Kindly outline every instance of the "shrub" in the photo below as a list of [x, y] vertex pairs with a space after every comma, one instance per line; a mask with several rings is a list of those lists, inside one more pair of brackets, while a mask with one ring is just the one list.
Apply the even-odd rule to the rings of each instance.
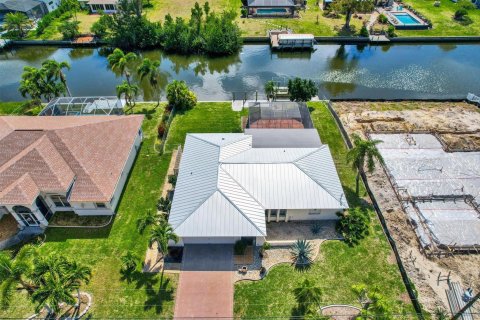
[[384, 24], [388, 23], [388, 19], [384, 14], [380, 14], [378, 17], [378, 22], [382, 24]]
[[174, 80], [173, 82], [169, 83], [166, 90], [167, 92], [167, 98], [169, 107], [179, 112], [188, 110], [192, 108], [196, 105], [197, 101], [196, 94], [190, 91], [188, 87], [184, 81], [180, 81]]
[[264, 250], [268, 250], [271, 249], [271, 244], [269, 242], [265, 241], [262, 246], [262, 247]]
[[160, 138], [162, 138], [166, 130], [166, 127], [164, 123], [162, 121], [158, 126], [157, 131], [159, 139]]
[[174, 188], [176, 185], [177, 179], [177, 175], [171, 175], [168, 177], [168, 181]]
[[235, 243], [234, 247], [234, 251], [235, 255], [243, 255], [245, 252], [247, 245], [247, 243], [245, 241], [239, 240]]
[[292, 261], [296, 267], [304, 268], [309, 266], [313, 261], [313, 248], [310, 242], [306, 240], [297, 240], [292, 246], [290, 250]]
[[79, 35], [79, 26], [80, 22], [76, 21], [65, 21], [58, 27], [58, 31], [62, 33], [64, 41], [65, 40], [71, 40], [75, 38], [75, 37]]
[[440, 1], [435, 1], [434, 4], [435, 7], [440, 7], [441, 3]]
[[468, 12], [465, 8], [461, 8], [457, 10], [454, 15], [454, 19], [457, 20], [463, 20], [465, 16], [469, 15], [468, 14]]
[[337, 213], [340, 219], [337, 223], [337, 231], [341, 233], [344, 238], [346, 243], [351, 246], [358, 244], [360, 240], [364, 238], [369, 234], [369, 230], [370, 218], [368, 212], [365, 211], [358, 207], [346, 211]]
[[288, 87], [289, 97], [291, 101], [304, 102], [310, 101], [318, 92], [318, 89], [314, 81], [307, 79], [302, 79], [297, 77], [298, 78], [288, 80]]
[[395, 31], [395, 30], [394, 26], [390, 25], [387, 30], [387, 33], [388, 37], [392, 38], [396, 36]]
[[369, 37], [369, 32], [366, 26], [363, 26], [360, 31], [360, 36], [365, 37]]
[[315, 222], [311, 227], [310, 229], [312, 233], [312, 234], [317, 235], [321, 230], [321, 224], [317, 222]]
[[459, 0], [457, 4], [459, 7], [468, 11], [468, 10], [472, 10], [476, 9], [476, 7], [474, 3], [473, 3], [469, 0]]
[[248, 13], [248, 10], [246, 8], [242, 8], [241, 11], [241, 15], [243, 18], [247, 17]]

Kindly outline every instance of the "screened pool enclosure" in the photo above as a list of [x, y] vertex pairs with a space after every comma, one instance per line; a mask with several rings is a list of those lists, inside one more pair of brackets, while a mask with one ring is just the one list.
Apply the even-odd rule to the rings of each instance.
[[53, 100], [40, 112], [39, 116], [64, 116], [97, 115], [119, 115], [123, 114], [123, 109], [125, 104], [125, 100], [119, 99], [116, 97], [110, 96], [112, 97], [61, 97]]

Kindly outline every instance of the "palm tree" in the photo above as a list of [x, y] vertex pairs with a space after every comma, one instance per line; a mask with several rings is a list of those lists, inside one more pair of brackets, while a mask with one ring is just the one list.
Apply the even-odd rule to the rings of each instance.
[[159, 252], [165, 257], [168, 255], [168, 244], [171, 239], [175, 243], [179, 242], [179, 238], [174, 232], [172, 226], [165, 221], [152, 228], [149, 240], [149, 245], [151, 249], [154, 243], [157, 243], [157, 247]]
[[25, 30], [29, 23], [28, 17], [24, 14], [20, 12], [10, 12], [5, 15], [4, 20], [4, 25], [6, 30], [11, 31], [15, 31], [17, 32], [19, 37], [22, 38], [24, 37], [26, 33]]
[[122, 271], [127, 272], [127, 273], [130, 272], [134, 271], [137, 267], [138, 256], [133, 253], [133, 252], [129, 250], [121, 257], [122, 267]]
[[273, 101], [277, 92], [277, 86], [275, 82], [271, 80], [265, 83], [265, 93], [267, 97], [267, 100], [269, 100], [270, 98], [271, 97]]
[[13, 258], [5, 251], [0, 252], [0, 275], [1, 305], [6, 308], [10, 303], [14, 289], [19, 289], [26, 290], [30, 292], [34, 289], [34, 284], [28, 279], [33, 271], [33, 258], [36, 253], [35, 247], [31, 245], [24, 245]]
[[384, 141], [379, 140], [363, 140], [357, 133], [352, 135], [354, 147], [348, 151], [347, 156], [347, 162], [352, 164], [353, 170], [358, 169], [356, 179], [356, 193], [358, 196], [359, 190], [359, 186], [360, 172], [364, 169], [365, 165], [365, 161], [367, 161], [366, 165], [369, 173], [373, 172], [375, 168], [375, 159], [384, 165], [384, 160], [382, 156], [376, 147], [376, 145]]
[[157, 213], [158, 212], [153, 212], [152, 210], [148, 210], [145, 216], [142, 217], [137, 219], [137, 229], [141, 235], [143, 232], [148, 226], [160, 223], [162, 220], [162, 216]]
[[125, 54], [121, 49], [117, 48], [107, 57], [107, 59], [109, 64], [112, 70], [118, 70], [122, 76], [124, 74], [127, 80], [128, 84], [130, 84], [130, 74], [128, 70], [128, 64], [133, 61], [137, 59], [137, 55], [135, 53], [131, 52]]
[[136, 85], [132, 85], [126, 81], [123, 81], [122, 84], [117, 85], [116, 89], [118, 98], [121, 98], [122, 94], [125, 97], [126, 103], [130, 108], [129, 110], [133, 108], [135, 105], [135, 98], [138, 94], [140, 88]]
[[47, 307], [51, 309], [54, 314], [58, 313], [61, 310], [60, 303], [66, 303], [73, 306], [76, 302], [74, 292], [79, 290], [82, 283], [88, 283], [91, 276], [91, 272], [90, 268], [79, 264], [62, 256], [52, 255], [53, 256], [43, 257], [35, 261], [35, 270], [33, 274], [33, 278], [37, 287], [31, 296], [36, 305], [36, 312], [39, 312], [42, 308]]
[[42, 63], [42, 67], [45, 70], [47, 78], [48, 79], [60, 80], [61, 82], [65, 87], [67, 91], [69, 96], [72, 96], [68, 86], [67, 83], [65, 75], [62, 70], [65, 69], [70, 70], [70, 66], [68, 62], [62, 61], [64, 62], [58, 62], [54, 60], [47, 60]]
[[312, 256], [313, 254], [313, 248], [309, 241], [304, 240], [297, 240], [292, 246], [290, 250], [291, 255], [293, 263], [298, 267], [302, 268], [307, 267], [313, 262]]
[[43, 94], [43, 82], [44, 74], [42, 70], [34, 67], [29, 66], [25, 66], [22, 73], [20, 82], [19, 91], [24, 98], [28, 95], [36, 102], [39, 103], [41, 102], [41, 98]]
[[[160, 73], [159, 70], [160, 62], [158, 61], [151, 61], [150, 59], [147, 58], [143, 59], [142, 64], [138, 67], [137, 72], [140, 77], [141, 81], [145, 78], [147, 78], [149, 83], [152, 88], [156, 91], [158, 90]], [[156, 104], [155, 108], [159, 107], [161, 95], [159, 94], [158, 93], [158, 97], [157, 106]]]
[[316, 314], [320, 305], [322, 293], [322, 290], [311, 281], [309, 279], [305, 279], [300, 287], [294, 289], [293, 291], [295, 295], [297, 301], [300, 308], [301, 314], [305, 315], [308, 314]]

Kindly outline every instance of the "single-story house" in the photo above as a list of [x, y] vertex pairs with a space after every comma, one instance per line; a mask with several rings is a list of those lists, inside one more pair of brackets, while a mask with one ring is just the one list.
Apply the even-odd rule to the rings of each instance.
[[118, 0], [91, 0], [87, 3], [90, 8], [91, 13], [97, 13], [101, 12], [108, 13], [115, 13], [117, 12]]
[[[285, 223], [302, 220], [327, 220], [338, 219], [336, 213], [347, 209], [348, 205], [328, 145], [320, 145], [317, 130], [309, 131], [308, 136], [315, 132], [316, 138], [309, 137], [309, 142], [302, 146], [294, 145], [293, 136], [298, 129], [294, 129], [283, 146], [278, 145], [276, 139], [282, 139], [288, 129], [270, 129], [273, 133], [265, 133], [263, 129], [253, 129], [248, 133], [226, 133], [188, 134], [185, 142], [170, 213], [169, 222], [180, 239], [179, 245], [195, 243], [233, 243], [241, 239], [253, 241], [260, 246], [267, 235], [267, 222]], [[273, 145], [268, 145], [267, 138], [275, 140]], [[256, 143], [256, 138], [262, 141]]]
[[143, 115], [129, 116], [99, 116], [77, 117], [73, 116], [43, 117], [8, 116], [0, 117], [0, 202], [0, 218], [6, 214], [11, 214], [21, 227], [46, 227], [51, 216], [58, 211], [72, 211], [78, 215], [113, 215], [142, 140], [142, 127]]
[[41, 0], [0, 0], [0, 12], [4, 14], [11, 12], [20, 12], [25, 14], [28, 18], [33, 19], [38, 19], [44, 16], [50, 11], [54, 10], [55, 3], [52, 0], [52, 5], [49, 5], [48, 2]]
[[297, 4], [298, 0], [247, 0], [245, 8], [247, 9], [249, 16], [258, 17], [276, 17], [280, 16], [285, 17], [293, 17], [295, 13], [295, 8], [298, 7], [298, 8], [302, 7], [303, 1], [299, 4]]

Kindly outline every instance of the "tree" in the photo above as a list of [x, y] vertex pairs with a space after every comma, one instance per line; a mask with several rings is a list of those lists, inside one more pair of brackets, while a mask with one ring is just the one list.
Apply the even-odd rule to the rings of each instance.
[[168, 84], [166, 91], [167, 91], [167, 97], [169, 108], [176, 111], [183, 111], [188, 110], [192, 108], [196, 105], [197, 101], [196, 95], [191, 91], [189, 89], [184, 81], [175, 80]]
[[306, 278], [302, 283], [300, 287], [295, 288], [293, 291], [298, 304], [298, 310], [301, 315], [313, 315], [317, 314], [320, 307], [322, 292], [320, 287], [316, 286], [314, 282]]
[[116, 48], [107, 58], [110, 68], [115, 71], [119, 71], [121, 75], [125, 75], [128, 84], [130, 85], [130, 74], [128, 70], [128, 64], [137, 59], [137, 55], [132, 52], [125, 54], [120, 48]]
[[20, 12], [10, 12], [5, 15], [4, 20], [4, 27], [7, 31], [11, 31], [15, 32], [17, 37], [21, 38], [25, 37], [26, 33], [26, 29], [29, 25], [30, 24], [27, 16], [24, 14]]
[[47, 257], [42, 257], [35, 260], [35, 269], [32, 277], [37, 287], [31, 296], [36, 305], [36, 312], [39, 312], [42, 308], [47, 307], [51, 309], [55, 315], [61, 310], [60, 303], [66, 303], [70, 305], [75, 304], [74, 292], [78, 290], [83, 283], [88, 283], [91, 277], [91, 269], [65, 257], [56, 255], [52, 255]]
[[71, 68], [69, 63], [64, 61], [62, 62], [58, 62], [55, 60], [47, 60], [42, 63], [42, 69], [43, 67], [46, 73], [47, 81], [53, 79], [54, 81], [59, 80], [65, 87], [67, 91], [69, 96], [73, 96], [72, 95], [67, 84], [67, 82], [65, 74], [63, 73], [63, 69], [71, 70], [69, 69]]
[[370, 218], [368, 212], [363, 211], [359, 206], [344, 212], [336, 214], [341, 218], [337, 223], [337, 230], [341, 233], [345, 240], [348, 245], [353, 245], [358, 244], [359, 240], [364, 239], [369, 233], [369, 228]]
[[33, 99], [35, 103], [40, 103], [42, 97], [48, 101], [54, 98], [65, 94], [67, 90], [66, 83], [62, 82], [61, 78], [53, 76], [52, 73], [51, 62], [45, 61], [46, 65], [44, 65], [40, 68], [25, 66], [21, 78], [19, 89], [19, 91], [23, 97], [29, 96]]
[[238, 52], [241, 47], [242, 42], [240, 29], [235, 21], [236, 14], [232, 11], [227, 12], [223, 12], [219, 15], [213, 13], [208, 16], [203, 34], [205, 41], [204, 51], [209, 54], [217, 56], [224, 55], [230, 55]]
[[[159, 87], [159, 80], [160, 74], [159, 70], [160, 62], [158, 61], [152, 61], [146, 57], [142, 62], [142, 64], [138, 67], [137, 72], [141, 80], [147, 79], [149, 84], [154, 91], [158, 91]], [[161, 97], [160, 93], [158, 93], [157, 105], [155, 106], [155, 110], [159, 106]]]
[[288, 81], [288, 87], [289, 97], [291, 101], [303, 102], [310, 101], [312, 97], [316, 96], [318, 91], [316, 84], [312, 80], [302, 79], [297, 77], [297, 78]]
[[275, 81], [270, 80], [265, 83], [265, 88], [264, 88], [266, 96], [267, 96], [267, 100], [270, 100], [270, 97], [273, 101], [274, 99], [278, 89], [276, 84]]
[[313, 261], [312, 257], [313, 253], [313, 248], [310, 242], [304, 240], [298, 240], [291, 246], [290, 252], [292, 260], [296, 267], [303, 268], [308, 267]]
[[151, 248], [155, 242], [158, 250], [165, 258], [168, 254], [168, 245], [169, 241], [173, 241], [176, 244], [179, 240], [178, 236], [174, 232], [172, 226], [165, 221], [164, 221], [154, 227], [151, 231], [149, 242], [149, 246]]
[[112, 16], [105, 14], [102, 13], [99, 18], [92, 26], [90, 30], [95, 36], [102, 39], [106, 39], [109, 35], [109, 31], [113, 23], [113, 19]]
[[63, 39], [66, 40], [72, 40], [80, 34], [79, 30], [79, 26], [80, 22], [78, 21], [65, 21], [58, 27], [58, 31], [63, 34]]
[[374, 4], [373, 0], [337, 0], [332, 3], [332, 9], [337, 12], [345, 14], [346, 20], [344, 28], [348, 30], [350, 29], [350, 23], [352, 14], [362, 12], [371, 12], [374, 8]]
[[380, 294], [376, 288], [372, 290], [368, 289], [365, 284], [357, 284], [352, 286], [352, 290], [357, 296], [359, 301], [362, 306], [362, 309], [360, 318], [365, 319], [377, 319], [388, 320], [393, 319], [392, 312], [392, 308], [390, 302], [384, 297]]
[[123, 81], [122, 83], [116, 86], [117, 96], [119, 99], [123, 95], [125, 99], [127, 106], [130, 106], [129, 110], [133, 108], [135, 105], [135, 98], [138, 94], [140, 88], [136, 85], [132, 85], [126, 81]]
[[1, 304], [4, 308], [9, 306], [11, 302], [12, 294], [16, 289], [26, 290], [31, 293], [34, 288], [34, 284], [30, 280], [30, 276], [33, 271], [33, 259], [36, 253], [35, 248], [31, 245], [26, 245], [21, 248], [17, 254], [13, 257], [5, 251], [0, 251], [0, 282]]
[[468, 15], [468, 11], [464, 8], [459, 8], [461, 9], [456, 10], [454, 14], [454, 19], [457, 20], [462, 20]]
[[122, 271], [129, 273], [133, 272], [137, 267], [138, 256], [133, 253], [133, 252], [129, 250], [121, 257], [122, 267]]
[[353, 134], [352, 136], [354, 147], [348, 151], [347, 156], [347, 162], [352, 164], [352, 168], [357, 170], [356, 183], [356, 193], [358, 196], [359, 190], [359, 184], [360, 174], [366, 165], [369, 173], [373, 172], [375, 168], [375, 160], [379, 161], [382, 164], [384, 164], [384, 160], [382, 156], [376, 147], [376, 145], [384, 141], [379, 140], [364, 140], [357, 134]]
[[146, 214], [142, 217], [137, 219], [137, 229], [141, 235], [143, 232], [148, 226], [160, 223], [161, 219], [162, 221], [162, 216], [157, 213], [158, 212], [153, 212], [152, 210], [148, 210]]

